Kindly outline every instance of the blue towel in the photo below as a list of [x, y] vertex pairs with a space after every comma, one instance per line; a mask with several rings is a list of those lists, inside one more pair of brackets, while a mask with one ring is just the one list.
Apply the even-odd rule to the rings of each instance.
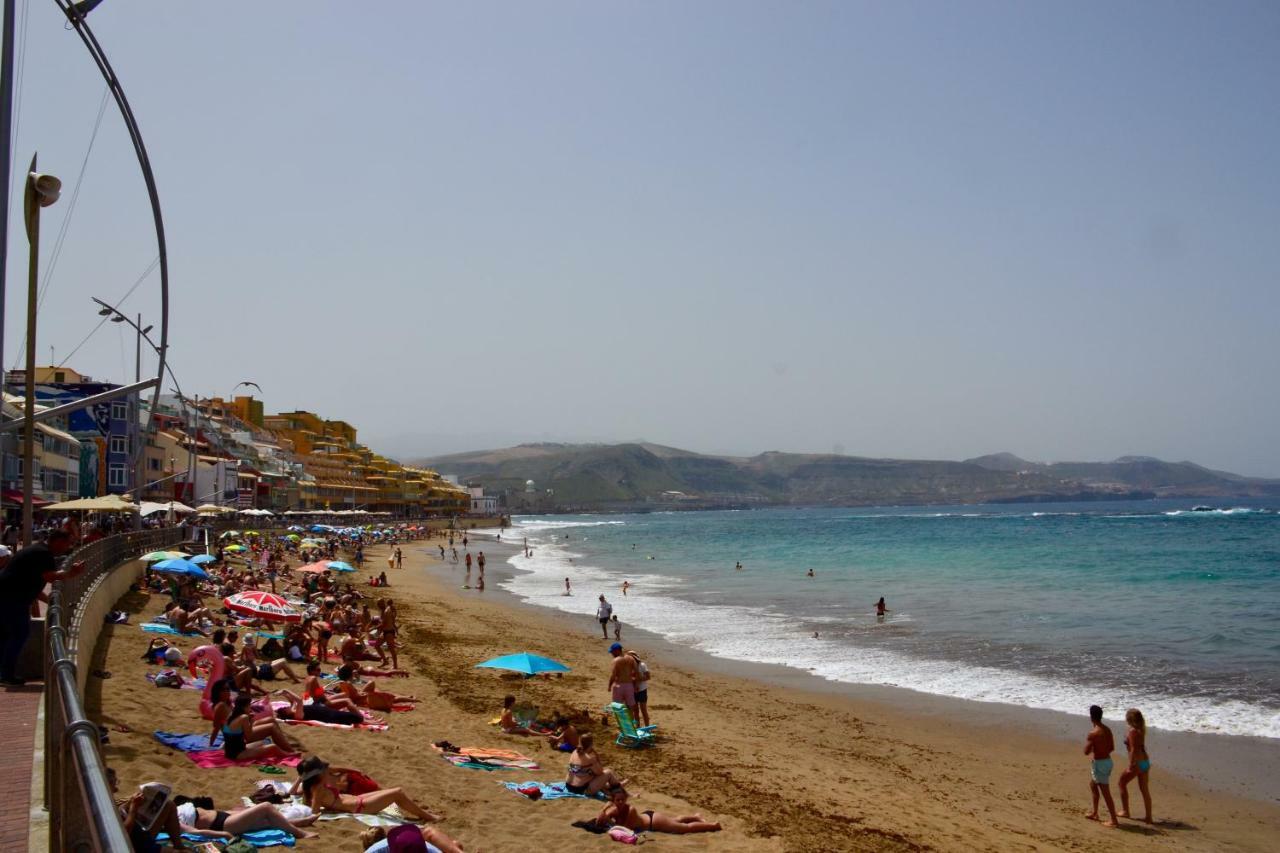
[[520, 788], [535, 786], [541, 791], [541, 799], [578, 798], [587, 799], [586, 795], [572, 793], [566, 790], [563, 783], [547, 783], [531, 781], [521, 783], [503, 782], [504, 787], [518, 793]]
[[209, 743], [207, 734], [178, 734], [161, 731], [154, 731], [154, 737], [160, 742], [170, 747], [186, 752], [197, 752], [220, 748], [222, 744], [222, 735], [218, 733], [212, 747]]
[[144, 623], [139, 626], [144, 632], [162, 634], [192, 637], [202, 636], [195, 633], [182, 634], [174, 628], [166, 624], [158, 623]]
[[[279, 846], [294, 847], [296, 842], [294, 837], [285, 831], [276, 829], [267, 829], [244, 834], [238, 837], [257, 847], [266, 847]], [[213, 841], [217, 843], [225, 844], [225, 841], [193, 834], [183, 833], [184, 840], [194, 843]], [[168, 840], [168, 834], [161, 832], [156, 837], [156, 841], [162, 844]]]

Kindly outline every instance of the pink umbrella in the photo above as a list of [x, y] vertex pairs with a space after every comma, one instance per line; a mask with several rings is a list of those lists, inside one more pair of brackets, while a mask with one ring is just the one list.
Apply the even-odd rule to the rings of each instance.
[[295, 571], [313, 573], [321, 573], [331, 571], [328, 565], [328, 561], [320, 561], [298, 567]]
[[302, 616], [283, 597], [270, 592], [254, 590], [235, 594], [225, 599], [223, 604], [231, 610], [251, 617], [280, 622], [301, 622]]

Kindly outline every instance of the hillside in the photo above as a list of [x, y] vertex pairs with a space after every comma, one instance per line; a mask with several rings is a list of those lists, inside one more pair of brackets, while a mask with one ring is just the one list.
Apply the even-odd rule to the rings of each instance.
[[512, 511], [592, 510], [685, 507], [689, 508], [767, 505], [895, 505], [1168, 497], [1223, 497], [1280, 496], [1280, 481], [1255, 479], [1208, 469], [1189, 462], [1170, 463], [1148, 457], [1126, 457], [1103, 463], [1034, 463], [1005, 452], [964, 461], [879, 459], [837, 455], [770, 452], [747, 458], [713, 456], [642, 442], [609, 445], [536, 444], [423, 459], [419, 463], [482, 485], [490, 493], [502, 494]]

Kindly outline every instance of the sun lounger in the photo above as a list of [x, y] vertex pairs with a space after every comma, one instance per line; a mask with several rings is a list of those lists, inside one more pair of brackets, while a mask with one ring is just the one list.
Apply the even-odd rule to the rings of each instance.
[[618, 745], [630, 748], [635, 748], [653, 745], [657, 740], [655, 733], [656, 725], [637, 727], [626, 706], [620, 703], [615, 702], [605, 707], [605, 711], [613, 715], [618, 725], [620, 732], [616, 740]]

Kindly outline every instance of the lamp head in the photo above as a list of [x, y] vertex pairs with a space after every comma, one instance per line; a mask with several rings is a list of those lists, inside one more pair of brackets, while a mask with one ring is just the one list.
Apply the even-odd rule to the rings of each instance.
[[109, 307], [104, 307], [98, 311], [99, 316], [110, 316], [114, 311]]
[[60, 196], [62, 184], [60, 179], [52, 175], [30, 172], [29, 179], [37, 203], [42, 207], [48, 207], [57, 201]]

